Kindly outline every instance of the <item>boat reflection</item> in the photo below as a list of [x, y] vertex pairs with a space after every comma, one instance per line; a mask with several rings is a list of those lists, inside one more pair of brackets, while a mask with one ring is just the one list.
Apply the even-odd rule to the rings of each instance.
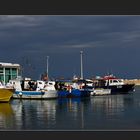
[[1, 103], [0, 106], [0, 116], [9, 116], [13, 114], [13, 111], [10, 104], [8, 103]]
[[81, 106], [80, 108], [81, 104], [85, 104], [89, 103], [90, 99], [91, 98], [86, 97], [88, 98], [62, 98], [58, 99], [58, 108], [61, 109], [67, 109], [68, 112], [78, 112], [81, 108]]
[[9, 130], [9, 129], [14, 130], [89, 130], [102, 129], [106, 129], [121, 128], [119, 127], [126, 128], [125, 123], [120, 124], [121, 120], [129, 123], [131, 120], [130, 114], [134, 107], [139, 107], [138, 100], [136, 103], [133, 94], [123, 95], [119, 95], [112, 95], [96, 96], [92, 96], [89, 98], [62, 98], [54, 100], [21, 100], [15, 99], [11, 100], [10, 104], [6, 103], [2, 103], [0, 106], [0, 129]]
[[123, 114], [125, 110], [128, 106], [132, 106], [133, 103], [134, 105], [133, 95], [131, 94], [125, 95], [127, 94], [123, 95], [119, 94], [120, 95], [110, 95], [102, 96], [98, 96], [91, 98], [91, 102], [92, 110], [95, 112], [97, 112], [103, 115], [104, 117], [104, 115], [109, 119], [116, 119], [117, 117], [118, 116], [123, 115]]
[[1, 103], [0, 106], [0, 128], [1, 130], [10, 128], [11, 127], [14, 125], [12, 121], [13, 120], [13, 116], [14, 116], [13, 110], [10, 104], [11, 103]]
[[31, 130], [39, 128], [40, 129], [44, 129], [48, 127], [49, 128], [51, 123], [51, 125], [55, 124], [56, 105], [55, 100], [13, 100], [12, 105], [13, 110], [15, 115], [14, 117], [16, 124], [15, 128], [18, 129], [27, 130]]
[[[80, 130], [85, 128], [86, 116], [86, 115], [90, 108], [90, 98], [62, 98], [64, 99], [60, 99], [58, 100], [57, 113], [58, 111], [57, 115], [59, 112], [59, 116], [58, 114], [56, 120], [57, 123], [56, 128], [60, 130], [78, 130], [76, 129]], [[64, 119], [60, 121], [60, 118], [62, 118]], [[65, 118], [64, 116], [65, 114]], [[62, 122], [63, 120], [63, 124]], [[65, 119], [66, 118], [68, 119]]]
[[63, 98], [65, 99], [51, 100], [15, 100], [17, 99], [12, 100], [11, 105], [13, 109], [14, 115], [13, 121], [15, 126], [13, 129], [16, 130], [32, 130], [36, 129], [43, 130], [59, 130], [79, 128], [84, 128], [84, 113], [89, 109], [84, 109], [87, 108], [86, 105], [86, 104], [90, 103], [90, 98], [86, 99], [76, 98]]

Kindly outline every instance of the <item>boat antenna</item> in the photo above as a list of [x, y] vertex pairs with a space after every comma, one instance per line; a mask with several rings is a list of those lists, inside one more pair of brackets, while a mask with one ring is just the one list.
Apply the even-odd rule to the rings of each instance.
[[82, 54], [83, 56], [83, 51], [80, 51], [81, 64], [81, 79], [83, 79], [83, 57]]

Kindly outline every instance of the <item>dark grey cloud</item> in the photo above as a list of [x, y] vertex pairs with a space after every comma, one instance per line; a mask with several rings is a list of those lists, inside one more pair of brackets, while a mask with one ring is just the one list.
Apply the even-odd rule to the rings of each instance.
[[140, 73], [138, 69], [140, 67], [137, 63], [137, 60], [140, 59], [139, 50], [140, 52], [140, 16], [73, 16], [59, 16], [27, 15], [0, 15], [0, 57], [1, 61], [5, 62], [9, 62], [20, 63], [24, 65], [25, 73], [26, 75], [29, 67], [27, 63], [28, 60], [33, 67], [32, 72], [32, 76], [36, 77], [46, 69], [46, 56], [49, 55], [50, 57], [50, 69], [51, 75], [55, 77], [62, 76], [70, 77], [74, 74], [79, 75], [80, 71], [80, 53], [79, 55], [80, 50], [84, 50], [84, 72], [86, 77], [89, 77], [93, 75], [102, 75], [108, 72], [106, 71], [111, 71], [120, 76], [127, 77], [140, 77]]

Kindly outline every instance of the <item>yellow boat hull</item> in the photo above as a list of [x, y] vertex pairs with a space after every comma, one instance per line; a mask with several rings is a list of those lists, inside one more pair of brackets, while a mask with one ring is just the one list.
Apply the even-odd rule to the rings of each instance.
[[0, 88], [0, 102], [9, 102], [14, 92], [14, 89], [12, 89]]

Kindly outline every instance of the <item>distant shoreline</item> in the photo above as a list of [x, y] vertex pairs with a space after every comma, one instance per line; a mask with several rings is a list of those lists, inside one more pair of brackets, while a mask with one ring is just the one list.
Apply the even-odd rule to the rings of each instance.
[[129, 79], [131, 80], [126, 79], [123, 81], [127, 84], [134, 84], [140, 86], [140, 79]]

